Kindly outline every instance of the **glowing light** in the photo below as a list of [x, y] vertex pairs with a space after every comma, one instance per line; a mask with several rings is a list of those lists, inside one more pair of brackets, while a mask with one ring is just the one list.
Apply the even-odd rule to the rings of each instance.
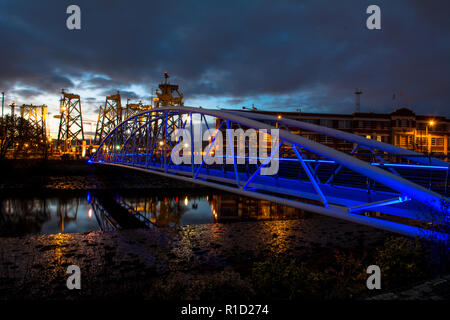
[[187, 148], [189, 145], [188, 143], [185, 143], [184, 146], [185, 147]]
[[120, 149], [120, 145], [117, 145], [116, 148], [116, 150], [119, 150]]
[[159, 143], [160, 146], [163, 146], [164, 144], [163, 140], [162, 142], [161, 140]]
[[184, 203], [187, 207], [188, 205], [188, 197], [186, 197], [184, 201]]
[[91, 207], [88, 211], [88, 217], [91, 218], [92, 218], [92, 209]]
[[277, 118], [280, 119], [283, 117], [280, 115], [279, 114]]
[[92, 152], [96, 152], [96, 150], [98, 149], [94, 148], [93, 147]]
[[429, 123], [430, 126], [432, 126], [436, 123], [432, 120], [430, 120]]

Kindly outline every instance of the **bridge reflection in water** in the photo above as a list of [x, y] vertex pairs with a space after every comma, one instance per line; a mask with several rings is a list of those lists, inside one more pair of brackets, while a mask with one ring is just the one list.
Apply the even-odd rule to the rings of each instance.
[[[212, 223], [217, 222], [221, 223], [234, 221], [296, 219], [303, 217], [307, 214], [300, 209], [274, 203], [264, 200], [259, 200], [231, 194], [214, 194], [201, 197], [185, 195], [166, 197], [159, 196], [133, 197], [123, 197], [117, 194], [114, 199], [115, 205], [114, 210], [106, 210], [105, 199], [94, 196], [91, 197], [90, 202], [95, 216], [101, 229], [106, 231], [124, 228], [145, 227], [177, 227], [182, 225]], [[128, 217], [133, 217], [135, 221], [129, 222]], [[123, 219], [126, 214], [128, 219]]]
[[81, 232], [85, 232], [102, 230], [106, 231], [124, 228], [152, 228], [157, 227], [168, 228], [186, 225], [249, 220], [259, 220], [296, 219], [304, 216], [302, 210], [274, 203], [264, 200], [259, 200], [231, 194], [211, 194], [204, 196], [182, 193], [176, 195], [166, 196], [156, 195], [148, 196], [146, 191], [146, 195], [112, 194], [101, 194], [94, 196], [90, 193], [85, 196], [54, 198], [26, 198], [8, 197], [0, 200], [0, 237]]
[[86, 202], [85, 197], [40, 198], [12, 197], [7, 197], [0, 200], [0, 237], [10, 237], [43, 234], [69, 233], [78, 232], [94, 231], [99, 229], [95, 220], [93, 220], [93, 212], [89, 204]]
[[[89, 193], [85, 196], [58, 198], [5, 198], [0, 201], [0, 237], [97, 231], [99, 230], [108, 231], [126, 228], [174, 228], [185, 225], [212, 223], [224, 223], [240, 221], [271, 220], [280, 220], [318, 217], [312, 213], [296, 208], [264, 200], [260, 200], [227, 193], [212, 193], [205, 196], [184, 193], [168, 196], [154, 195], [150, 196], [146, 194], [100, 194], [96, 196]], [[367, 213], [365, 215], [381, 217], [382, 213]]]

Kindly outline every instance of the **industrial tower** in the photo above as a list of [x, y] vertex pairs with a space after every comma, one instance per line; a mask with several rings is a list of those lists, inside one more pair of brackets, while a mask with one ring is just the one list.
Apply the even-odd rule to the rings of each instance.
[[66, 93], [62, 88], [62, 97], [60, 100], [60, 122], [58, 134], [58, 146], [63, 153], [71, 152], [73, 149], [82, 146], [84, 142], [84, 135], [82, 118], [81, 103], [80, 96], [72, 93]]
[[115, 95], [107, 96], [104, 106], [100, 106], [97, 124], [94, 141], [99, 144], [108, 134], [111, 131], [119, 124], [122, 122], [122, 110], [120, 93], [118, 90]]
[[123, 120], [127, 119], [130, 117], [145, 111], [149, 110], [153, 108], [151, 105], [143, 105], [141, 101], [138, 102], [140, 103], [129, 103], [129, 101], [127, 101], [127, 104], [125, 108], [125, 116]]
[[[169, 106], [184, 106], [183, 98], [183, 94], [179, 92], [179, 86], [177, 85], [169, 84], [168, 81], [169, 76], [167, 72], [164, 72], [164, 79], [165, 77], [164, 83], [159, 84], [159, 90], [156, 91], [157, 97], [155, 100], [155, 108], [162, 106], [162, 107]], [[176, 93], [176, 96], [173, 94]]]
[[[170, 84], [168, 81], [169, 76], [167, 72], [164, 72], [164, 83], [159, 84], [158, 88], [156, 92], [157, 97], [153, 99], [155, 108], [161, 107], [174, 106], [184, 106], [183, 98], [183, 94], [179, 90], [179, 86], [174, 84]], [[166, 127], [163, 128], [161, 135], [161, 137], [170, 137], [174, 131], [175, 133], [176, 128], [181, 126], [182, 116], [174, 116], [172, 115], [167, 117]], [[157, 129], [159, 122], [163, 123], [165, 121], [161, 119], [153, 123], [153, 136], [157, 137]], [[169, 140], [164, 142], [170, 144]]]
[[47, 130], [47, 106], [45, 105], [38, 106], [34, 105], [25, 105], [25, 104], [20, 107], [21, 117], [26, 120], [30, 122], [35, 129], [40, 128], [41, 132], [37, 133], [41, 135], [41, 139], [44, 141], [46, 140], [48, 135]]

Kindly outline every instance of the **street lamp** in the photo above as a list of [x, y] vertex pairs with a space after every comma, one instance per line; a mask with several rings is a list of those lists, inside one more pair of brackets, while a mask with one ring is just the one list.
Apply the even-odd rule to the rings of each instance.
[[435, 123], [435, 121], [434, 120], [430, 120], [426, 125], [426, 130], [427, 152], [430, 153], [431, 149], [431, 141], [430, 137], [428, 133], [428, 129], [429, 127], [433, 127]]
[[426, 135], [428, 138], [428, 127], [433, 127], [435, 123], [433, 120], [431, 120], [427, 123], [426, 128]]
[[4, 92], [1, 92], [2, 96], [2, 118], [4, 115]]

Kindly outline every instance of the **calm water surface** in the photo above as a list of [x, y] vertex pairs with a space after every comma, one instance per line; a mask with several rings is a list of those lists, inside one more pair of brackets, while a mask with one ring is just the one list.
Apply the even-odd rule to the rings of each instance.
[[86, 194], [72, 197], [26, 198], [7, 197], [0, 200], [0, 237], [48, 234], [83, 232], [120, 229], [125, 227], [125, 222], [133, 222], [138, 221], [145, 227], [174, 227], [186, 225], [262, 219], [267, 220], [298, 218], [304, 214], [300, 210], [261, 200], [257, 200], [230, 194], [211, 194], [203, 196], [195, 196], [183, 193], [167, 196], [142, 194], [124, 195], [118, 193], [98, 196], [86, 191]]

